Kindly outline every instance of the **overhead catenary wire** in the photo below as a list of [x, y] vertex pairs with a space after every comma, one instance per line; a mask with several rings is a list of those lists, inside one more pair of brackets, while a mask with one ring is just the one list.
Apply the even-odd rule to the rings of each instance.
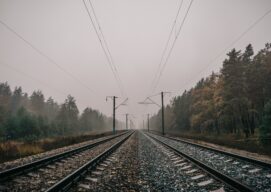
[[160, 92], [149, 96], [148, 95], [149, 98], [157, 96], [161, 94]]
[[7, 30], [11, 32], [25, 43], [48, 61], [55, 66], [60, 70], [70, 77], [78, 83], [83, 87], [93, 94], [97, 95], [97, 93], [95, 92], [84, 83], [78, 78], [70, 72], [68, 71], [60, 65], [54, 60], [50, 57], [35, 46], [29, 41], [12, 28], [7, 24], [1, 20], [0, 21], [0, 22]]
[[92, 0], [88, 0], [93, 13], [95, 19], [98, 26], [98, 28], [101, 34], [101, 36], [105, 44], [105, 47], [109, 55], [110, 60], [111, 58], [112, 65], [114, 70], [117, 71], [117, 69], [115, 65], [114, 64], [112, 55], [109, 49], [109, 48], [108, 44], [104, 35], [100, 24], [97, 16], [93, 5], [91, 1]]
[[[194, 79], [198, 77], [199, 73], [200, 74], [210, 67], [214, 65], [211, 65], [223, 54], [229, 49], [233, 46], [239, 41], [251, 30], [259, 23], [268, 15], [271, 13], [271, 9], [268, 10], [258, 18], [250, 25], [231, 42], [224, 48], [211, 60], [207, 66], [202, 68], [198, 73], [187, 81], [182, 84], [182, 87], [187, 84], [190, 84]], [[178, 94], [178, 90], [177, 89], [176, 94]], [[217, 65], [217, 63], [213, 64], [216, 65]]]
[[[116, 67], [114, 64], [112, 56], [107, 44], [100, 25], [97, 17], [93, 6], [90, 0], [89, 1], [94, 17], [94, 19], [93, 20], [93, 18], [87, 5], [85, 1], [86, 0], [82, 0], [85, 8], [90, 19], [92, 25], [96, 34], [103, 51], [105, 55], [110, 68], [114, 76], [116, 82], [119, 88], [122, 95], [124, 95], [124, 93], [121, 81]], [[97, 26], [95, 24], [94, 20], [95, 19], [96, 22], [98, 26], [98, 28], [97, 30]], [[100, 35], [99, 33], [100, 30]], [[99, 29], [99, 32], [98, 30]]]
[[176, 23], [178, 18], [183, 4], [183, 0], [181, 0], [180, 4], [178, 8], [177, 13], [175, 17], [173, 24], [172, 22], [171, 30], [168, 37], [165, 47], [164, 47], [160, 61], [156, 71], [155, 74], [154, 78], [151, 84], [151, 89], [154, 85], [154, 83], [155, 83], [161, 67], [164, 56], [166, 53], [167, 49], [169, 45], [170, 40], [173, 33], [174, 29], [176, 29]]
[[173, 50], [177, 40], [183, 27], [189, 12], [191, 8], [192, 4], [194, 0], [191, 0], [184, 17], [182, 21], [178, 31], [173, 42], [166, 58], [164, 63], [163, 64], [159, 73], [159, 75], [153, 87], [153, 91], [151, 92], [155, 91], [159, 83], [160, 79], [167, 64]]
[[92, 0], [88, 0], [90, 5], [95, 19], [101, 34], [101, 36], [105, 44], [106, 49], [109, 55], [111, 62], [111, 63], [116, 74], [118, 79], [118, 81], [121, 87], [122, 91], [123, 92], [124, 92], [123, 89], [122, 81], [121, 81], [117, 68], [115, 64], [110, 50], [109, 51], [109, 47], [108, 44], [104, 35], [100, 24], [97, 16], [93, 5], [91, 1]]

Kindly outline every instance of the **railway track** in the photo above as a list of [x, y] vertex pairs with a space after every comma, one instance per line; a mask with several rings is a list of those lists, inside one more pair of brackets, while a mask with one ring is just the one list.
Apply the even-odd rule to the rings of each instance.
[[176, 153], [183, 156], [193, 162], [207, 170], [211, 174], [223, 181], [237, 190], [242, 191], [271, 191], [271, 173], [270, 164], [264, 162], [234, 154], [199, 145], [185, 141], [169, 137], [165, 137], [160, 135], [152, 134], [148, 133], [148, 135], [157, 141], [161, 143], [172, 150]]
[[44, 158], [24, 165], [3, 171], [0, 174], [0, 191], [45, 191], [59, 181], [77, 169], [90, 160], [94, 158], [105, 151], [111, 146], [127, 137], [132, 132], [127, 132], [108, 138], [104, 139], [94, 143], [64, 152], [59, 154]]
[[188, 141], [183, 139], [177, 138], [166, 136], [164, 136], [164, 137], [177, 141], [181, 142], [198, 147], [206, 149], [223, 154], [227, 155], [228, 156], [250, 162], [251, 163], [255, 164], [262, 167], [266, 167], [270, 169], [271, 169], [271, 164], [267, 162], [261, 161], [256, 159], [243, 156], [237, 154], [224, 151], [210, 147], [195, 143]]
[[86, 146], [108, 138], [114, 137], [124, 133], [125, 132], [122, 132], [115, 135], [111, 135], [95, 138], [97, 139], [92, 139], [78, 143], [62, 147], [54, 149], [33, 155], [28, 156], [17, 159], [10, 161], [5, 162], [1, 164], [0, 165], [0, 173], [10, 169], [31, 163], [42, 159], [60, 154], [66, 152], [71, 151], [71, 150]]
[[110, 155], [128, 139], [133, 133], [133, 132], [126, 135], [120, 140], [113, 145], [108, 147], [108, 148], [94, 158], [89, 161], [61, 180], [45, 191], [48, 192], [67, 191], [74, 185], [78, 182], [83, 178], [84, 178], [86, 174], [87, 174], [96, 168], [99, 164], [100, 163]]
[[[200, 165], [192, 161], [186, 157], [182, 155], [173, 148], [169, 147], [162, 142], [155, 138], [150, 135], [142, 134], [145, 137], [142, 139], [149, 143], [148, 149], [144, 153], [144, 149], [142, 149], [144, 156], [149, 156], [149, 152], [151, 155], [149, 158], [156, 164], [149, 163], [145, 165], [146, 167], [144, 173], [152, 177], [148, 180], [155, 186], [154, 191], [173, 191], [181, 191], [218, 192], [222, 192], [226, 191], [229, 192], [238, 190], [221, 180], [217, 177], [201, 167]], [[149, 159], [144, 158], [145, 162]], [[155, 154], [156, 158], [153, 157]]]
[[88, 168], [88, 170], [82, 175], [80, 180], [76, 181], [69, 191], [74, 192], [82, 191], [80, 192], [93, 191], [141, 191], [138, 182], [138, 172], [139, 168], [138, 161], [135, 160], [138, 158], [137, 149], [137, 137], [138, 133], [136, 132], [120, 144], [116, 144], [116, 147], [112, 146], [113, 150], [108, 153], [101, 159], [97, 162], [95, 164], [92, 168]]
[[[139, 131], [134, 132], [130, 131], [125, 133], [98, 141], [81, 151], [75, 152], [63, 157], [37, 165], [34, 164], [32, 168], [21, 170], [16, 174], [13, 173], [9, 176], [1, 180], [0, 191], [43, 191], [48, 192], [65, 191], [76, 192], [95, 191], [99, 192], [106, 191], [158, 191], [169, 192], [188, 191], [207, 192], [260, 191], [271, 191], [270, 168], [261, 163], [256, 164], [256, 160], [249, 161], [245, 158], [238, 158], [238, 156], [225, 154], [219, 151], [183, 142], [179, 140]], [[251, 179], [255, 182], [250, 183]], [[249, 179], [244, 182], [245, 178]]]
[[[80, 191], [84, 192], [87, 191], [172, 191], [191, 191], [237, 191], [230, 186], [228, 186], [212, 175], [208, 174], [194, 165], [188, 166], [189, 162], [182, 157], [180, 158], [175, 152], [161, 144], [160, 142], [142, 133], [137, 132], [123, 145], [103, 160], [96, 164], [96, 168], [90, 168], [91, 172], [86, 170], [82, 177], [73, 182], [73, 187], [69, 187], [71, 192]], [[156, 153], [158, 162], [152, 163], [154, 157], [149, 157], [150, 151], [156, 151]], [[198, 174], [205, 174], [205, 178], [196, 178]], [[165, 161], [165, 157], [168, 165], [157, 163], [160, 161]], [[170, 171], [170, 178], [166, 172], [172, 170], [177, 171], [174, 173]], [[58, 191], [63, 188], [61, 187], [54, 191]], [[169, 158], [172, 162], [171, 163], [167, 162]], [[172, 184], [172, 178], [176, 184]], [[155, 166], [149, 169], [148, 169], [149, 166]], [[167, 186], [167, 182], [172, 186]], [[165, 172], [161, 170], [165, 168]], [[182, 177], [182, 181], [178, 179]], [[188, 187], [185, 183], [189, 183]]]

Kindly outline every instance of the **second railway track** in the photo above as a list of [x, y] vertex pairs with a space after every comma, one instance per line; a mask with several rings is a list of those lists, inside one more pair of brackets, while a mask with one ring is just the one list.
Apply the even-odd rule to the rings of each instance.
[[0, 173], [0, 180], [1, 191], [45, 191], [56, 183], [60, 180], [68, 175], [91, 159], [102, 153], [109, 147], [113, 145], [124, 138], [131, 133], [125, 133], [102, 140], [95, 143], [72, 150], [46, 158], [41, 159], [37, 161], [18, 167], [4, 171]]
[[255, 159], [250, 160], [249, 158], [239, 156], [239, 155], [232, 154], [209, 148], [205, 148], [204, 146], [200, 146], [186, 142], [176, 139], [162, 136], [154, 134], [149, 134], [149, 135], [162, 142], [170, 147], [175, 149], [186, 156], [192, 158], [215, 171], [220, 173], [228, 178], [230, 183], [234, 182], [238, 187], [238, 183], [242, 185], [243, 191], [270, 191], [271, 181], [271, 173], [270, 164], [255, 160]]

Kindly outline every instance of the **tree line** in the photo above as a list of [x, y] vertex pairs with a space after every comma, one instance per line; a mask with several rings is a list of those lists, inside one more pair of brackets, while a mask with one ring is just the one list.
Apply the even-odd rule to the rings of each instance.
[[64, 103], [59, 104], [50, 96], [46, 101], [43, 93], [39, 90], [33, 92], [29, 97], [27, 93], [23, 92], [21, 87], [17, 87], [12, 91], [7, 82], [3, 83], [0, 83], [0, 139], [3, 140], [31, 140], [30, 141], [42, 138], [56, 136], [63, 136], [81, 133], [98, 130], [107, 130], [111, 129], [111, 125], [112, 119], [95, 110], [88, 107], [83, 110], [82, 114], [79, 114], [79, 111], [77, 107], [75, 98], [70, 95], [65, 99]]
[[[183, 94], [172, 99], [170, 104], [165, 107], [165, 118], [167, 130], [181, 133], [190, 132], [190, 133], [225, 134], [243, 135], [246, 137], [255, 136], [255, 131], [263, 143], [270, 142], [271, 134], [271, 44], [267, 43], [256, 55], [251, 44], [245, 48], [244, 52], [234, 49], [227, 53], [227, 57], [224, 61], [221, 70], [217, 73], [213, 73], [206, 78], [202, 78], [193, 88], [184, 91]], [[161, 129], [161, 110], [151, 118], [151, 124], [154, 129]]]

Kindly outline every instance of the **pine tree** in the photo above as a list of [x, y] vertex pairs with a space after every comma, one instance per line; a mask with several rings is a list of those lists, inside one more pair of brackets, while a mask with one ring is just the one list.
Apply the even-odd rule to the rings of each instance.
[[270, 144], [271, 144], [271, 100], [269, 100], [269, 101], [265, 106], [264, 110], [264, 114], [262, 124], [260, 127], [260, 139], [261, 143], [265, 145]]
[[4, 124], [7, 120], [9, 116], [10, 111], [9, 110], [10, 106], [11, 96], [12, 95], [11, 90], [7, 82], [3, 83], [0, 83], [0, 137], [3, 137], [4, 133]]
[[223, 82], [223, 90], [222, 94], [223, 98], [224, 106], [223, 108], [224, 118], [229, 120], [229, 126], [233, 126], [233, 133], [239, 133], [242, 128], [247, 138], [250, 134], [250, 130], [248, 129], [247, 122], [245, 118], [247, 114], [247, 107], [248, 103], [246, 95], [245, 80], [245, 69], [243, 61], [242, 63], [242, 58], [241, 51], [237, 51], [234, 49], [228, 53], [229, 58], [224, 61], [222, 70], [221, 71]]
[[22, 88], [20, 87], [15, 87], [15, 89], [12, 96], [11, 101], [11, 112], [13, 115], [17, 113], [15, 112], [19, 111], [17, 110], [22, 107], [22, 103], [23, 97]]
[[68, 96], [64, 103], [61, 105], [59, 113], [57, 117], [58, 124], [61, 134], [69, 134], [76, 130], [76, 129], [78, 126], [78, 117], [79, 111], [77, 107], [75, 99], [70, 95], [68, 95]]
[[45, 104], [44, 99], [45, 101], [43, 93], [39, 90], [38, 91], [34, 91], [30, 97], [31, 109], [31, 111], [35, 114], [40, 115], [44, 115], [44, 108]]

